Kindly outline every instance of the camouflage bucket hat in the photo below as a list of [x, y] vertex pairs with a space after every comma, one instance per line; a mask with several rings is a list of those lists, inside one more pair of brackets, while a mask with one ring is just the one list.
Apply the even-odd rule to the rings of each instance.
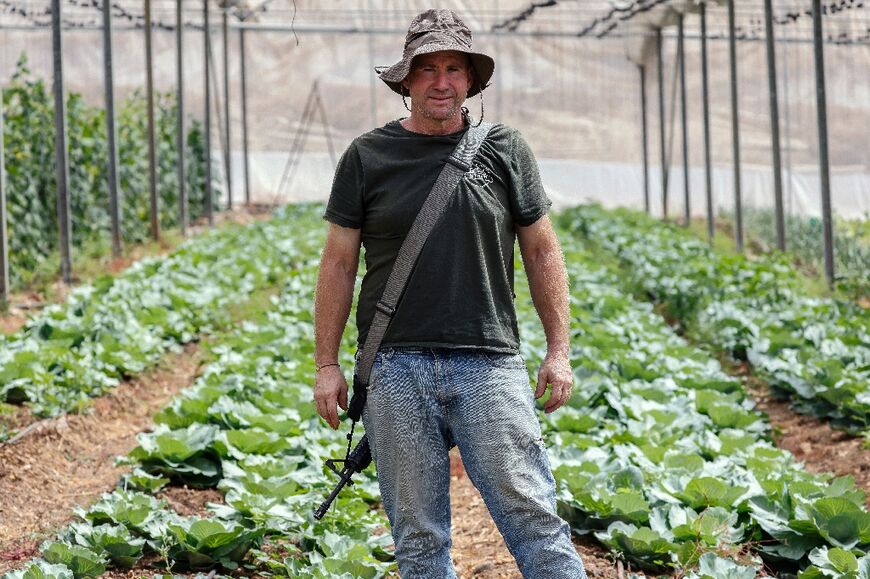
[[376, 69], [380, 77], [395, 93], [402, 94], [403, 88], [401, 84], [410, 71], [412, 61], [415, 56], [441, 51], [460, 51], [468, 54], [475, 71], [475, 82], [468, 93], [468, 97], [473, 96], [488, 86], [495, 67], [494, 61], [489, 55], [472, 51], [472, 36], [470, 30], [453, 11], [444, 9], [430, 9], [416, 16], [407, 32], [402, 59], [392, 66]]

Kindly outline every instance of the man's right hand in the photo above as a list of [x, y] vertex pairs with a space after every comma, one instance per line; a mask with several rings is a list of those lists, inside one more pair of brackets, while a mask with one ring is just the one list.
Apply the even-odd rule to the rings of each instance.
[[314, 398], [319, 415], [334, 429], [339, 428], [339, 420], [337, 406], [340, 406], [342, 410], [347, 410], [348, 404], [348, 384], [339, 366], [326, 366], [316, 373], [315, 381]]

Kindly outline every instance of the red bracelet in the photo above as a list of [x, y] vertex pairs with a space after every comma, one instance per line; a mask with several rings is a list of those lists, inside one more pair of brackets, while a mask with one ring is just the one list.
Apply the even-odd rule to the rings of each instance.
[[333, 366], [340, 366], [340, 364], [338, 363], [327, 363], [329, 364], [325, 364], [318, 367], [317, 368], [316, 372], [318, 372], [324, 368], [326, 367]]

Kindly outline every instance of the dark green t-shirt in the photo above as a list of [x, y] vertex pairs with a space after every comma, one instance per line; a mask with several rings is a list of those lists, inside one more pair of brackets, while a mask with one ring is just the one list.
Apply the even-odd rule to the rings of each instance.
[[[513, 293], [515, 225], [529, 226], [545, 214], [549, 206], [533, 154], [519, 132], [503, 125], [494, 126], [480, 149], [470, 171], [463, 177], [442, 218], [429, 236], [383, 341], [384, 346], [468, 347], [516, 354], [519, 344]], [[357, 309], [358, 344], [363, 345], [380, 298], [401, 245], [446, 160], [466, 131], [443, 136], [430, 136], [409, 132], [396, 120], [355, 139], [340, 160], [324, 219], [341, 226], [360, 229], [366, 267]]]

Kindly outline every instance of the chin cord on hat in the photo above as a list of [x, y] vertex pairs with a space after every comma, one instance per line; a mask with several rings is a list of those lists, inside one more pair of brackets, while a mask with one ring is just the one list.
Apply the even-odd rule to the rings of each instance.
[[[483, 92], [482, 88], [478, 93], [480, 98], [480, 110], [481, 114], [477, 124], [473, 125], [476, 127], [480, 126], [484, 119], [484, 113]], [[468, 108], [464, 107], [461, 107], [461, 111], [464, 119], [466, 123], [471, 124], [471, 119]]]
[[404, 85], [400, 85], [400, 91], [403, 103], [406, 109], [410, 112], [412, 112], [410, 107], [408, 105], [406, 100], [405, 89]]

